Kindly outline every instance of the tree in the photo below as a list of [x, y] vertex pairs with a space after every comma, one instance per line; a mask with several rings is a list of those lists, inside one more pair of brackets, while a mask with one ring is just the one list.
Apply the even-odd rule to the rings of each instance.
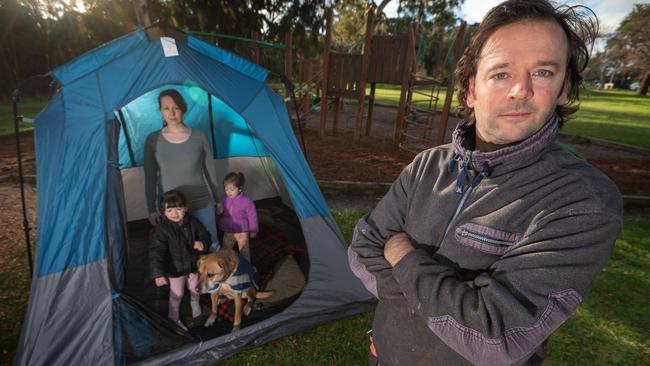
[[637, 4], [631, 13], [626, 16], [619, 26], [614, 36], [608, 41], [607, 46], [608, 50], [616, 54], [621, 56], [621, 59], [637, 70], [641, 76], [640, 86], [637, 91], [637, 95], [646, 95], [650, 86], [650, 26], [650, 4]]
[[415, 22], [418, 26], [418, 63], [423, 67], [427, 74], [441, 80], [447, 77], [447, 58], [449, 49], [455, 35], [454, 26], [458, 22], [453, 10], [465, 1], [463, 0], [430, 0], [426, 1], [408, 0], [400, 0], [398, 11], [399, 17], [398, 21], [393, 23], [394, 27], [403, 28], [402, 32], [407, 32], [411, 22]]
[[[151, 0], [147, 9], [152, 22], [163, 21], [182, 29], [196, 30], [249, 38], [252, 32], [260, 32], [262, 40], [277, 43], [283, 43], [285, 34], [292, 32], [294, 47], [306, 51], [314, 49], [318, 43], [318, 36], [324, 23], [324, 0], [312, 1], [288, 0], [257, 0], [245, 1], [217, 0], [213, 1], [197, 0], [180, 0], [156, 1]], [[246, 55], [250, 50], [248, 44], [221, 39], [218, 45], [236, 53]], [[280, 59], [282, 53], [276, 52]], [[276, 67], [274, 71], [282, 70]]]

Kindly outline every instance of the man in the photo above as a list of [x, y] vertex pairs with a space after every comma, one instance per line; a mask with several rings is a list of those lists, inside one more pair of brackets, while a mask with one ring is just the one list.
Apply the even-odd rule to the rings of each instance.
[[589, 21], [574, 7], [555, 8], [545, 0], [509, 0], [492, 9], [481, 23], [456, 70], [461, 115], [466, 119], [454, 131], [452, 144], [424, 151], [406, 168], [374, 210], [358, 222], [348, 254], [352, 270], [379, 300], [374, 318], [370, 365], [538, 365], [543, 361], [545, 340], [575, 311], [608, 258], [622, 223], [622, 203], [619, 191], [607, 177], [553, 142], [558, 128], [577, 108], [580, 73], [588, 62], [588, 51], [580, 35], [589, 30]]

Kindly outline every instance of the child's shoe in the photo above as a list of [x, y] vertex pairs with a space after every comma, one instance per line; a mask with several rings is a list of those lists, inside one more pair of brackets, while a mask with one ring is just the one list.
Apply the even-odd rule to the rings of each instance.
[[200, 304], [198, 300], [194, 301], [191, 301], [192, 317], [195, 318], [196, 318], [202, 315], [202, 309]]

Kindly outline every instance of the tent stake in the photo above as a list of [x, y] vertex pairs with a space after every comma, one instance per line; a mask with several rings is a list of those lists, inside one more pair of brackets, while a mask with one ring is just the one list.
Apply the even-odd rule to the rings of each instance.
[[31, 249], [30, 234], [29, 236], [30, 229], [26, 211], [25, 195], [24, 190], [24, 178], [22, 166], [21, 152], [19, 130], [19, 122], [23, 118], [18, 116], [17, 104], [20, 98], [20, 91], [16, 88], [12, 94], [12, 99], [16, 144], [16, 149], [19, 173], [20, 188], [23, 219], [23, 227], [27, 251], [30, 274], [31, 276], [33, 273], [33, 262]]

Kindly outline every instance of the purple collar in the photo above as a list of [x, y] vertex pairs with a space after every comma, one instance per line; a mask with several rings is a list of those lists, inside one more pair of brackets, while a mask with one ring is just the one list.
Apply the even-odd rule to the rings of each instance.
[[[524, 163], [532, 158], [536, 158], [542, 150], [548, 146], [555, 138], [558, 128], [558, 118], [554, 115], [551, 119], [544, 124], [537, 132], [519, 143], [490, 152], [485, 152], [470, 150], [465, 146], [474, 146], [474, 141], [467, 141], [474, 136], [470, 131], [476, 127], [466, 121], [461, 121], [453, 132], [452, 142], [454, 153], [454, 161], [461, 161], [463, 165], [468, 164], [475, 171], [491, 170], [496, 167], [504, 163], [509, 163], [517, 161]], [[453, 163], [450, 161], [450, 169]], [[467, 163], [462, 161], [468, 159]]]

